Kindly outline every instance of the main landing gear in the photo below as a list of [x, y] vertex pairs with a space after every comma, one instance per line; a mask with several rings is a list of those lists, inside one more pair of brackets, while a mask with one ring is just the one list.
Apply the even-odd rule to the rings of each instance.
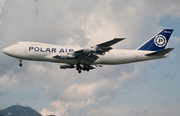
[[18, 60], [20, 61], [19, 66], [22, 67], [22, 60]]
[[77, 69], [78, 73], [81, 73], [81, 70], [86, 71], [88, 71], [88, 73], [90, 69], [90, 65], [85, 64], [84, 63], [82, 67], [79, 62], [76, 66], [76, 71]]
[[76, 66], [76, 71], [77, 69], [78, 73], [81, 73], [82, 67], [82, 65], [81, 67], [79, 62]]

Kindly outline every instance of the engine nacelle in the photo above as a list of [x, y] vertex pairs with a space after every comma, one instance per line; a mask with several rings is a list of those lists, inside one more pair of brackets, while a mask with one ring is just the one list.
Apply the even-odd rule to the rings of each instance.
[[65, 53], [61, 53], [60, 56], [61, 59], [70, 59], [75, 58], [75, 56], [70, 54]]
[[93, 47], [84, 47], [83, 49], [83, 53], [87, 54], [91, 53], [95, 53], [96, 51], [97, 50]]
[[74, 65], [70, 65], [66, 64], [68, 65], [60, 65], [60, 69], [73, 68], [74, 68]]

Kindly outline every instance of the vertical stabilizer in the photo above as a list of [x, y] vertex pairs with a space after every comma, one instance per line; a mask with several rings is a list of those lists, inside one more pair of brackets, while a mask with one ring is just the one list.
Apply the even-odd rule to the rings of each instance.
[[136, 49], [140, 50], [155, 51], [157, 51], [165, 49], [166, 46], [173, 31], [173, 29], [164, 29], [161, 31], [146, 42], [138, 48]]

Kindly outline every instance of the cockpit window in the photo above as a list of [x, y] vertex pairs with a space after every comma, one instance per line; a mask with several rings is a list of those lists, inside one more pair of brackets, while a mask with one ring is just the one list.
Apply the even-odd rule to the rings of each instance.
[[16, 43], [14, 44], [18, 44], [20, 43]]

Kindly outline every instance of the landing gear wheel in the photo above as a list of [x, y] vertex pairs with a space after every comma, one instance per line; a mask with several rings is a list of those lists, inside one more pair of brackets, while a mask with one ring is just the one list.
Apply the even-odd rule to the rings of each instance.
[[79, 62], [76, 66], [76, 70], [78, 70], [78, 73], [80, 69], [81, 71], [83, 67], [79, 65], [81, 64]]
[[78, 70], [78, 73], [81, 73], [81, 70]]
[[20, 61], [19, 66], [22, 67], [22, 63], [21, 62], [23, 61], [19, 60]]
[[20, 63], [19, 66], [22, 67], [22, 63]]

